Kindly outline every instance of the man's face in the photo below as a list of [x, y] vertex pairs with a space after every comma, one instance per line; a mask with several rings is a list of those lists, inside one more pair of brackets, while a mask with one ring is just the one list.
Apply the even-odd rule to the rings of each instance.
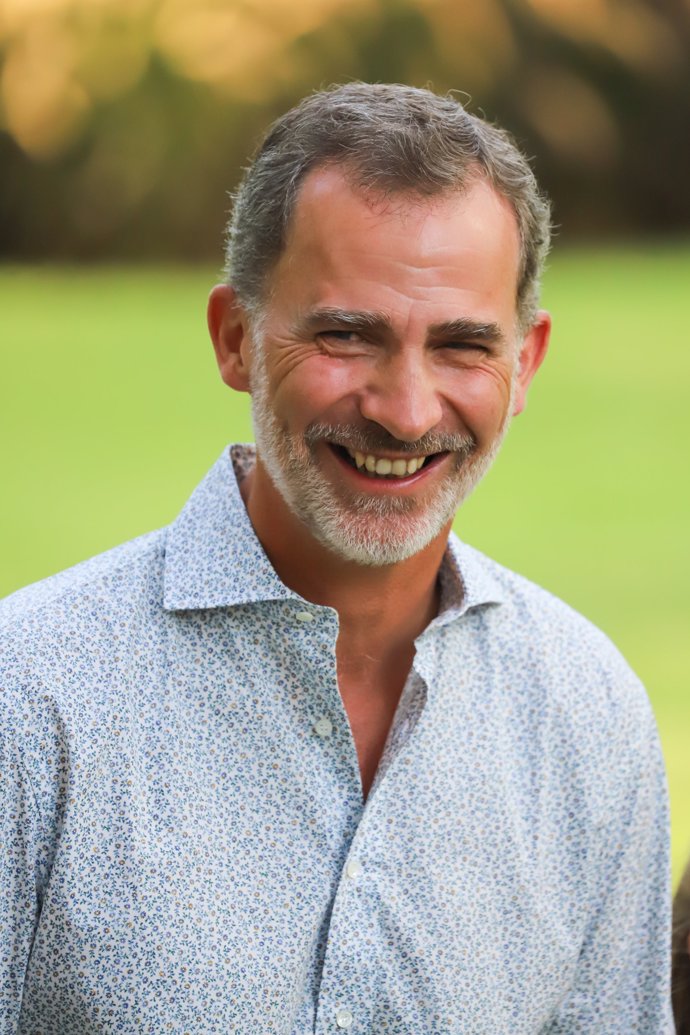
[[457, 507], [475, 486], [494, 458], [513, 412], [520, 409], [535, 366], [529, 354], [520, 367], [515, 305], [519, 244], [516, 221], [510, 205], [481, 180], [465, 193], [428, 201], [405, 198], [374, 202], [350, 187], [340, 171], [330, 168], [312, 172], [301, 188], [284, 253], [271, 276], [266, 308], [247, 350], [258, 457], [288, 507], [322, 543], [342, 557], [362, 564], [391, 564], [415, 554], [448, 528]]

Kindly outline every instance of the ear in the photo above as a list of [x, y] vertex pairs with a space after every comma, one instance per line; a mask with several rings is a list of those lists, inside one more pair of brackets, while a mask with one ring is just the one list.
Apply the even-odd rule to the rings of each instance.
[[527, 391], [546, 354], [549, 342], [551, 327], [551, 318], [549, 313], [544, 310], [539, 310], [535, 321], [523, 339], [519, 359], [519, 365], [513, 415], [521, 413], [525, 409]]
[[208, 300], [207, 319], [209, 331], [213, 343], [218, 367], [223, 381], [230, 387], [238, 391], [249, 392], [249, 360], [250, 348], [249, 323], [246, 312], [239, 303], [234, 289], [228, 284], [218, 284], [212, 290]]

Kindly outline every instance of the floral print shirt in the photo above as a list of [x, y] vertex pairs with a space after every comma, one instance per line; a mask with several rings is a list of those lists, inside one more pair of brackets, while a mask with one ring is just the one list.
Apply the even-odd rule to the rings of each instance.
[[451, 537], [440, 574], [441, 611], [416, 641], [416, 654], [372, 791], [363, 802], [356, 752], [336, 677], [337, 612], [298, 597], [278, 579], [253, 531], [236, 484], [253, 460], [251, 446], [225, 451], [173, 524], [15, 594], [0, 607], [1, 800], [0, 805], [0, 1032], [47, 1035], [99, 1033], [317, 1035], [484, 1035], [660, 1033], [672, 1030], [668, 1007], [668, 816], [663, 768], [653, 717], [639, 682], [606, 637], [561, 602]]

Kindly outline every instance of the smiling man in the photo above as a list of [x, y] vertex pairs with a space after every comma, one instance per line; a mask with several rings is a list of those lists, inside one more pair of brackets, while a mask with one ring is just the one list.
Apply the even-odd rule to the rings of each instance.
[[449, 532], [456, 510], [487, 470], [546, 353], [551, 321], [537, 306], [539, 278], [549, 240], [549, 212], [528, 165], [505, 133], [466, 112], [455, 100], [406, 87], [351, 84], [309, 97], [270, 129], [236, 197], [228, 244], [228, 281], [212, 291], [207, 316], [221, 375], [230, 388], [251, 393], [256, 445], [226, 450], [173, 525], [9, 598], [3, 610], [5, 780], [3, 1002], [6, 1032], [73, 1032], [402, 1033], [408, 1035], [668, 1032], [668, 836], [664, 774], [653, 720], [640, 683], [603, 635], [553, 597], [462, 544]]

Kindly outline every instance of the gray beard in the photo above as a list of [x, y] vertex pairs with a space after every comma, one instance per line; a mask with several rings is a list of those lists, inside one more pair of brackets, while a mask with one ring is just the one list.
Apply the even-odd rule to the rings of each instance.
[[[271, 408], [267, 375], [261, 349], [257, 349], [252, 380], [252, 417], [258, 455], [275, 486], [290, 510], [310, 531], [321, 544], [344, 560], [367, 566], [386, 566], [404, 561], [429, 545], [451, 522], [458, 508], [471, 493], [493, 462], [509, 426], [513, 391], [507, 417], [489, 449], [480, 452], [473, 436], [429, 433], [413, 443], [397, 441], [378, 425], [329, 425], [316, 422], [309, 425], [302, 437], [290, 436], [280, 425]], [[320, 471], [314, 447], [322, 441], [357, 449], [366, 454], [385, 449], [412, 456], [447, 451], [453, 455], [454, 464], [432, 496], [422, 500], [406, 496], [381, 496], [364, 492], [344, 492], [341, 497]]]

